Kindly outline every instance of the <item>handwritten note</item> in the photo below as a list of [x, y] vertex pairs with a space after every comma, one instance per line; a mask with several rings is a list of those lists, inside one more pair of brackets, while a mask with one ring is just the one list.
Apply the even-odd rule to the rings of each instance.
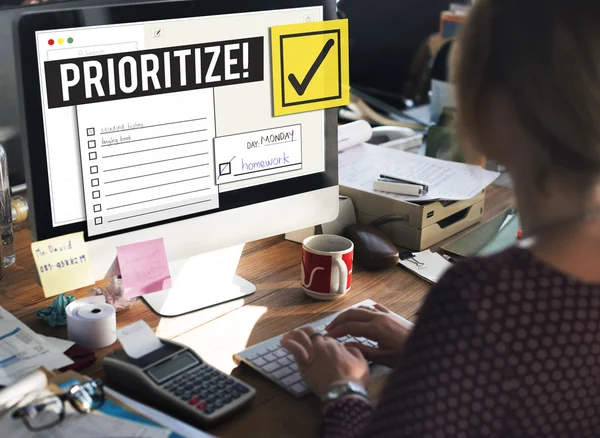
[[172, 285], [163, 238], [117, 247], [117, 256], [124, 288], [124, 296], [130, 298], [171, 288]]
[[79, 232], [42, 241], [32, 242], [31, 246], [34, 259], [45, 296], [49, 297], [94, 284], [94, 279], [86, 246], [82, 232]]
[[217, 185], [279, 173], [302, 169], [302, 128], [299, 124], [215, 138], [215, 172]]

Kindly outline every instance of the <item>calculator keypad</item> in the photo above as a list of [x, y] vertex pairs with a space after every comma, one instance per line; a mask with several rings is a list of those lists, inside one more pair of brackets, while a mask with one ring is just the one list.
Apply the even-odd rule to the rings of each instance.
[[233, 402], [250, 391], [247, 387], [228, 376], [207, 365], [203, 364], [181, 374], [165, 384], [164, 388], [175, 396], [197, 409], [209, 415]]

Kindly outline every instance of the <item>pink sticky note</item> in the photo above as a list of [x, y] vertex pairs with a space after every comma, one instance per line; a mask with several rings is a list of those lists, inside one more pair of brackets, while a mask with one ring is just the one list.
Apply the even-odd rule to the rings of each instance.
[[130, 298], [171, 288], [172, 285], [163, 238], [156, 239], [117, 247], [117, 257], [118, 261], [124, 288], [124, 297]]

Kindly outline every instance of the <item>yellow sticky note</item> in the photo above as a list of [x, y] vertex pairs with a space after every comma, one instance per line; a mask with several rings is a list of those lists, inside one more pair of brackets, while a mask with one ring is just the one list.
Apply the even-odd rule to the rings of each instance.
[[31, 246], [34, 259], [45, 296], [49, 297], [94, 284], [94, 279], [86, 245], [83, 237], [83, 233], [79, 232], [42, 241], [33, 242]]
[[271, 28], [272, 77], [273, 89], [273, 110], [275, 116], [311, 111], [346, 105], [350, 102], [348, 19], [326, 21], [277, 26]]

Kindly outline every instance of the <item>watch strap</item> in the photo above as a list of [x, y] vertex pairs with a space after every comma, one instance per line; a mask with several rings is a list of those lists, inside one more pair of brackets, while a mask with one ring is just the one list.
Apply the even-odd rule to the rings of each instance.
[[357, 395], [362, 397], [369, 401], [371, 401], [367, 391], [360, 385], [351, 381], [343, 383], [334, 384], [325, 394], [322, 398], [322, 402], [325, 404], [341, 398], [348, 395]]

